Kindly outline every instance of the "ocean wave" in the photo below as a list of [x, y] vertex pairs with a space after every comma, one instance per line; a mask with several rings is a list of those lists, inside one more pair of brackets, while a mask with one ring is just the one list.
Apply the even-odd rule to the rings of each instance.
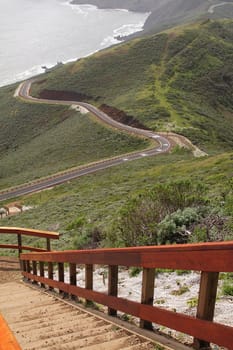
[[91, 52], [85, 55], [83, 55], [80, 57], [81, 56], [77, 57], [68, 59], [61, 62], [63, 64], [71, 63], [77, 61], [79, 59], [87, 57], [92, 55], [98, 52], [99, 50], [100, 49], [92, 51]]
[[119, 11], [128, 13], [129, 12], [131, 11], [127, 9], [116, 8], [116, 10], [114, 7], [114, 11]]
[[116, 44], [121, 42], [121, 38], [122, 38], [126, 37], [135, 33], [143, 30], [144, 24], [147, 17], [150, 15], [146, 13], [145, 20], [142, 21], [138, 23], [125, 24], [118, 28], [113, 31], [113, 35], [111, 36], [107, 36], [101, 43], [101, 47], [105, 47], [107, 46]]
[[18, 72], [15, 76], [8, 79], [4, 80], [0, 82], [0, 87], [2, 87], [11, 84], [21, 81], [25, 80], [34, 76], [44, 73], [46, 70], [47, 69], [54, 67], [56, 64], [52, 63], [54, 64], [48, 63], [50, 64], [34, 66], [27, 70], [23, 72], [19, 73]]
[[113, 36], [108, 36], [101, 42], [100, 46], [101, 44], [101, 47], [105, 47], [116, 44], [120, 42], [120, 40], [119, 40]]
[[86, 4], [82, 5], [74, 4], [73, 5], [71, 1], [64, 1], [66, 2], [62, 3], [63, 5], [68, 6], [72, 8], [72, 10], [77, 11], [78, 13], [83, 15], [86, 16], [90, 13], [89, 12], [98, 10], [97, 6]]
[[121, 27], [114, 30], [114, 36], [117, 36], [122, 37], [130, 35], [136, 32], [144, 30], [143, 29], [143, 27], [145, 22], [143, 21], [140, 22], [136, 24], [126, 24], [121, 26]]

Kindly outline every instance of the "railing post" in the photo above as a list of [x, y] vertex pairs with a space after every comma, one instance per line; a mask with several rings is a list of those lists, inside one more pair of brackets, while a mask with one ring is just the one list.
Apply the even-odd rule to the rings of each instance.
[[20, 260], [20, 266], [23, 272], [24, 272], [28, 271], [26, 269], [26, 264], [25, 260]]
[[[110, 265], [108, 269], [108, 295], [117, 297], [118, 293], [118, 266], [114, 266]], [[116, 316], [117, 314], [117, 310], [110, 308], [108, 308], [108, 314], [112, 316]]]
[[[64, 263], [58, 263], [58, 281], [60, 282], [64, 282]], [[61, 290], [59, 290], [60, 295], [63, 291]]]
[[19, 257], [19, 264], [20, 270], [26, 272], [26, 268], [25, 261], [20, 259], [20, 255]]
[[[20, 258], [20, 267], [21, 271], [26, 272], [27, 272], [26, 263], [26, 261], [25, 260], [21, 260]], [[24, 280], [27, 278], [23, 277]]]
[[[26, 260], [26, 271], [27, 273], [31, 273], [31, 269], [30, 262], [29, 260]], [[27, 278], [29, 282], [30, 279], [31, 278]]]
[[[48, 278], [53, 280], [53, 264], [52, 262], [48, 262]], [[46, 247], [47, 251], [51, 251], [51, 242], [50, 238], [47, 238], [46, 241]], [[50, 291], [54, 289], [53, 288], [49, 286], [49, 289]]]
[[[93, 290], [93, 266], [92, 264], [88, 264], [86, 265], [85, 266], [85, 288], [89, 290]], [[86, 305], [91, 304], [92, 304], [92, 301], [86, 299]]]
[[20, 258], [20, 254], [22, 253], [22, 235], [21, 234], [17, 234], [18, 242], [18, 255]]
[[[32, 261], [32, 267], [33, 275], [37, 275], [37, 262], [36, 261]], [[37, 280], [36, 282], [34, 279], [33, 284], [37, 284]]]
[[[209, 321], [213, 321], [215, 307], [217, 291], [219, 273], [217, 272], [202, 272], [201, 275], [199, 295], [197, 310], [197, 314], [196, 316], [197, 318]], [[196, 349], [207, 348], [211, 345], [207, 342], [199, 339], [194, 339], [194, 348]]]
[[46, 247], [47, 251], [51, 251], [51, 245], [50, 238], [47, 238], [46, 243]]
[[[76, 286], [77, 282], [76, 269], [76, 264], [72, 263], [69, 264], [70, 280], [70, 285]], [[71, 294], [71, 296], [70, 294], [71, 299], [76, 300], [77, 298], [76, 296]]]
[[[147, 268], [143, 268], [142, 288], [141, 301], [142, 304], [153, 305], [154, 295], [155, 274], [155, 269]], [[144, 320], [141, 319], [140, 322], [140, 328], [143, 328], [151, 330], [153, 329], [152, 324], [151, 322]]]
[[[52, 280], [53, 280], [53, 263], [52, 262], [48, 262], [48, 278]], [[53, 290], [53, 287], [49, 287], [49, 290]]]
[[[39, 264], [40, 272], [40, 276], [43, 277], [44, 277], [44, 262], [41, 262], [40, 260]], [[45, 287], [44, 283], [41, 283], [41, 288], [45, 288]]]

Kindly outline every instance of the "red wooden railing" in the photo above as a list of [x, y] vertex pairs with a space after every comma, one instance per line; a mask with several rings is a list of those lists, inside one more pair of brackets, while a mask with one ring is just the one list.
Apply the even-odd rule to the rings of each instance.
[[[219, 272], [233, 272], [233, 242], [164, 246], [115, 249], [104, 249], [92, 250], [21, 254], [21, 265], [23, 269], [22, 273], [25, 278], [41, 285], [59, 289], [60, 292], [90, 300], [107, 306], [110, 315], [116, 315], [118, 310], [141, 319], [140, 326], [144, 328], [151, 328], [153, 322], [193, 336], [195, 350], [208, 346], [210, 342], [233, 350], [233, 327], [213, 322]], [[164, 268], [201, 271], [199, 298], [196, 317], [192, 317], [153, 306], [155, 273], [155, 268]], [[118, 275], [118, 266], [134, 266], [143, 268], [141, 303], [117, 297]], [[101, 293], [93, 290], [93, 264], [108, 265], [108, 294]], [[76, 264], [84, 264], [86, 270], [85, 289], [76, 285]], [[64, 283], [64, 263], [69, 263], [70, 283]], [[58, 264], [58, 280], [53, 280], [53, 273], [54, 263]], [[48, 277], [45, 277], [44, 264], [48, 262]], [[40, 273], [36, 270], [39, 264]]]
[[[0, 248], [11, 249], [19, 250], [18, 251], [19, 255], [24, 250], [28, 250], [38, 252], [43, 252], [50, 251], [51, 249], [51, 240], [54, 239], [59, 239], [59, 235], [58, 233], [45, 231], [29, 229], [12, 227], [0, 227], [0, 235], [3, 234], [12, 234], [17, 236], [17, 244], [0, 244]], [[22, 241], [22, 237], [23, 235], [27, 236], [45, 238], [46, 240], [46, 247], [45, 249], [36, 247], [28, 246], [23, 245]]]

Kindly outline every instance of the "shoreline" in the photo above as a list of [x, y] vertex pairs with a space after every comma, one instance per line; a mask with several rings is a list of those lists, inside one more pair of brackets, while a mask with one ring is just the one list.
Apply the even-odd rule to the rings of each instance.
[[147, 1], [148, 4], [143, 4], [138, 2], [134, 0], [105, 0], [73, 0], [69, 2], [74, 5], [91, 5], [95, 6], [100, 9], [117, 9], [130, 11], [137, 12], [150, 12], [153, 10], [153, 6], [151, 6], [152, 1]]
[[[124, 41], [139, 33], [143, 32], [145, 23], [148, 18], [149, 13], [144, 12], [140, 12], [141, 15], [145, 14], [141, 21], [136, 24], [132, 23], [124, 24], [117, 28], [115, 28], [112, 34], [105, 37], [98, 48], [90, 51], [87, 54], [75, 56], [59, 61], [42, 62], [38, 65], [32, 66], [25, 70], [15, 74], [14, 77], [9, 77], [1, 81], [0, 82], [0, 88], [6, 87], [37, 76], [44, 74], [49, 71], [56, 68], [57, 66], [62, 65], [68, 64], [76, 61], [79, 59], [85, 58], [113, 45], [119, 44]], [[92, 2], [87, 0], [85, 1], [80, 1], [80, 4], [74, 2], [76, 1], [67, 1], [66, 5], [71, 7], [74, 6], [90, 5], [90, 7], [96, 7], [96, 9], [106, 10], [106, 8], [97, 6], [93, 4], [87, 4], [87, 2]], [[122, 9], [118, 7], [118, 8], [111, 7], [116, 11], [131, 12], [127, 9]]]
[[[149, 13], [149, 14], [143, 26], [141, 33], [145, 32], [145, 29], [150, 26], [151, 26], [151, 22], [150, 18], [153, 13], [154, 9], [154, 8], [153, 4], [154, 0], [149, 0], [141, 2], [139, 2], [136, 0], [70, 0], [70, 4], [73, 5], [90, 5], [95, 6], [100, 9], [107, 9], [122, 10], [141, 13]], [[135, 32], [135, 33], [127, 35], [123, 37], [123, 41], [131, 38], [136, 37], [138, 32]], [[165, 2], [169, 2], [169, 0], [162, 0]]]
[[[101, 9], [123, 9], [129, 11], [141, 13], [150, 13], [144, 24], [142, 34], [154, 34], [173, 27], [183, 23], [191, 23], [197, 20], [204, 20], [213, 18], [214, 12], [210, 12], [210, 0], [155, 0], [145, 0], [141, 1], [135, 0], [70, 0], [70, 3], [74, 5], [92, 5]], [[136, 33], [123, 38], [127, 40], [141, 35], [140, 34]], [[223, 5], [213, 4], [214, 9]], [[232, 2], [228, 1], [223, 4], [232, 4]]]

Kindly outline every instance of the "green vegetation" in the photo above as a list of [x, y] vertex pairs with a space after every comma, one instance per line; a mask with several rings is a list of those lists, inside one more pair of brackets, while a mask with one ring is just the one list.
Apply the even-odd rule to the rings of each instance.
[[0, 189], [13, 186], [61, 171], [65, 169], [95, 161], [101, 159], [129, 152], [147, 147], [150, 144], [145, 140], [130, 136], [105, 127], [88, 115], [83, 115], [67, 107], [28, 103], [23, 102], [13, 97], [16, 86], [12, 86], [6, 88], [0, 89], [0, 123], [3, 127], [0, 128], [0, 161], [1, 165], [0, 170]]
[[[181, 27], [158, 34], [134, 40], [98, 53], [92, 56], [67, 65], [61, 65], [44, 76], [40, 84], [33, 84], [33, 93], [41, 95], [53, 90], [78, 93], [97, 106], [105, 104], [123, 111], [154, 130], [173, 130], [185, 135], [212, 155], [195, 160], [189, 151], [176, 148], [172, 153], [138, 160], [86, 176], [49, 190], [21, 198], [19, 202], [34, 208], [19, 215], [1, 219], [1, 226], [18, 226], [57, 231], [61, 233], [61, 240], [53, 243], [53, 249], [88, 248], [100, 246], [126, 246], [222, 240], [232, 239], [233, 225], [233, 185], [232, 181], [233, 167], [233, 104], [232, 100], [233, 86], [232, 66], [233, 38], [232, 21], [207, 21], [194, 25]], [[104, 126], [88, 115], [82, 115], [68, 107], [26, 103], [12, 97], [16, 85], [0, 89], [0, 122], [3, 126], [0, 130], [0, 188], [11, 186], [75, 166], [148, 146], [148, 141], [119, 133]], [[35, 245], [43, 247], [44, 241], [33, 240]], [[8, 243], [13, 237], [0, 237]], [[29, 238], [24, 238], [24, 243], [31, 243]]]
[[188, 286], [184, 284], [185, 285], [179, 285], [179, 288], [176, 290], [174, 290], [170, 293], [175, 296], [179, 296], [184, 294], [189, 291], [190, 291], [189, 287]]
[[233, 285], [232, 281], [224, 281], [222, 289], [223, 289], [223, 294], [226, 295], [233, 296]]
[[187, 302], [188, 307], [191, 308], [197, 307], [198, 303], [198, 298], [196, 297], [192, 297], [194, 298], [190, 298]]
[[155, 303], [159, 305], [164, 304], [165, 304], [166, 300], [165, 302], [165, 299], [157, 299], [159, 300], [155, 300]]
[[179, 276], [186, 275], [191, 273], [191, 271], [187, 270], [176, 270], [176, 274]]
[[110, 245], [117, 246], [129, 246], [148, 245], [167, 244], [224, 240], [232, 238], [232, 226], [233, 214], [228, 212], [228, 199], [232, 200], [231, 180], [224, 191], [214, 200], [209, 197], [209, 190], [202, 185], [199, 181], [181, 180], [174, 182], [168, 182], [164, 184], [160, 184], [145, 190], [134, 196], [122, 207], [107, 236]]
[[155, 350], [165, 350], [165, 347], [159, 344], [155, 344], [154, 347]]
[[222, 294], [225, 296], [233, 296], [233, 273], [225, 273], [221, 275], [221, 279], [223, 280], [222, 287]]
[[[118, 232], [113, 229], [121, 218], [122, 208], [127, 207], [136, 194], [151, 192], [157, 183], [165, 184], [174, 181], [174, 177], [178, 181], [188, 179], [194, 184], [201, 182], [205, 185], [206, 190], [203, 196], [208, 199], [208, 206], [227, 218], [224, 222], [224, 230], [228, 232], [225, 239], [232, 239], [232, 229], [230, 229], [233, 224], [232, 213], [226, 212], [228, 205], [228, 198], [232, 197], [230, 183], [233, 171], [232, 153], [197, 159], [192, 159], [189, 153], [174, 155], [161, 155], [160, 157], [144, 158], [140, 160], [128, 163], [78, 179], [50, 190], [41, 192], [21, 199], [21, 203], [35, 207], [33, 209], [16, 216], [12, 216], [1, 220], [1, 226], [15, 226], [60, 231], [61, 239], [57, 242], [52, 243], [53, 248], [62, 249], [77, 248], [77, 238], [84, 240], [80, 233], [89, 237], [85, 242], [84, 247], [101, 246], [119, 246]], [[4, 235], [0, 239], [4, 243]], [[2, 255], [7, 252], [2, 251]]]
[[139, 275], [142, 270], [142, 268], [138, 267], [130, 267], [129, 270], [129, 276], [131, 277], [135, 277]]
[[232, 99], [233, 87], [232, 65], [233, 55], [233, 30], [232, 20], [218, 21], [207, 21], [201, 23], [177, 28], [158, 34], [134, 40], [100, 52], [94, 55], [51, 71], [41, 83], [34, 87], [34, 93], [39, 94], [45, 90], [73, 91], [90, 96], [89, 101], [98, 105], [106, 104], [125, 111], [128, 115], [133, 116], [147, 126], [155, 130], [173, 130], [186, 136], [209, 152], [218, 152], [232, 149], [233, 143], [233, 103]]

